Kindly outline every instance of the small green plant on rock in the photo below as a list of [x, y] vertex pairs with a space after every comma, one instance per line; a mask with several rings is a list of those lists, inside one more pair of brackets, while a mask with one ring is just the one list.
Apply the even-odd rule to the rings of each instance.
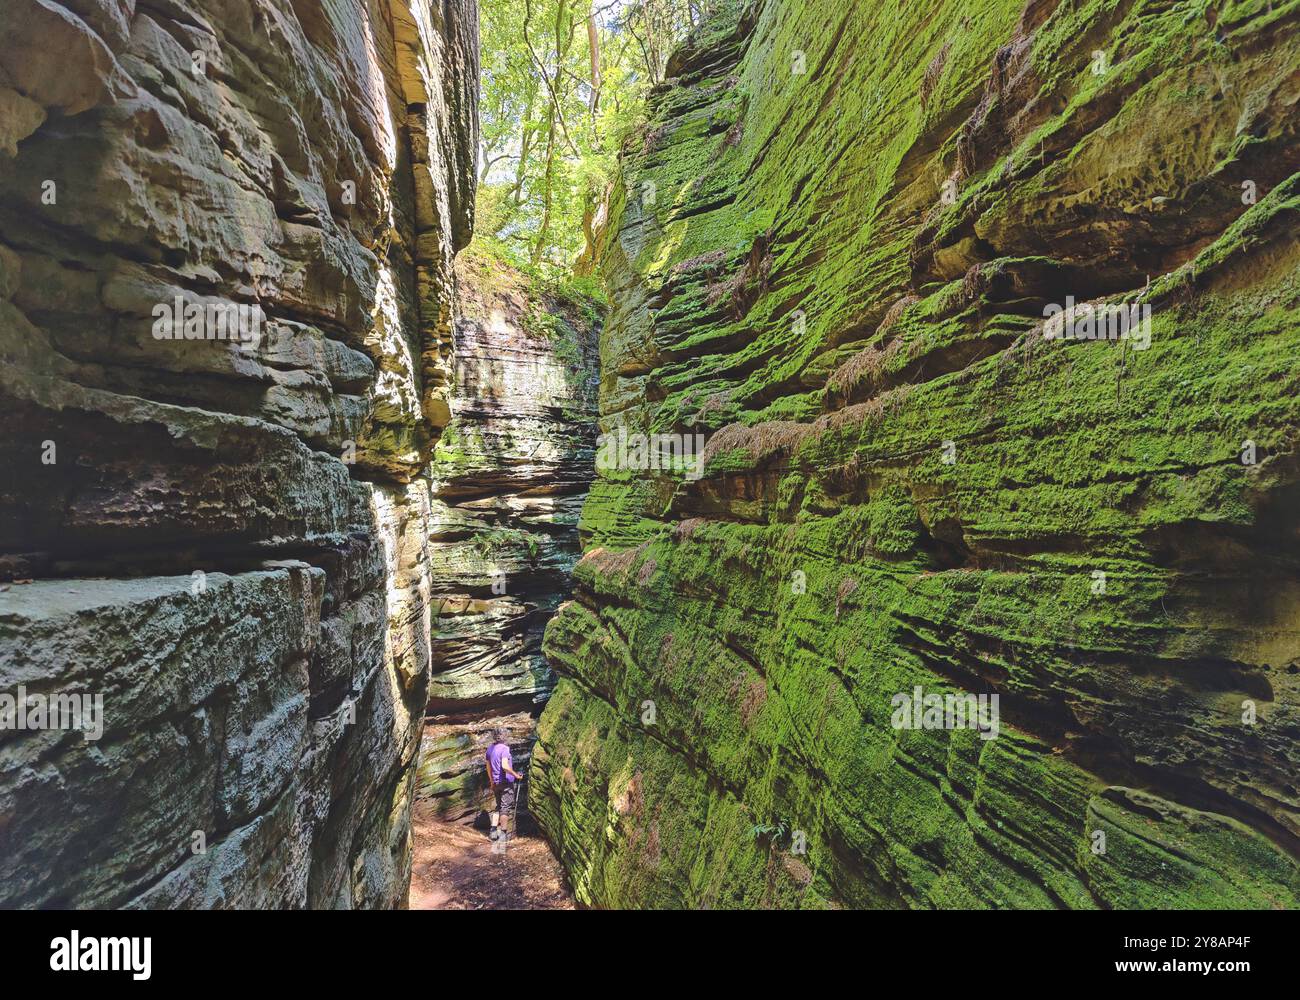
[[770, 846], [779, 847], [790, 834], [790, 828], [786, 820], [777, 818], [773, 823], [755, 824], [751, 829], [751, 835], [755, 841], [767, 841]]
[[473, 538], [471, 544], [475, 552], [482, 558], [486, 559], [508, 548], [520, 548], [524, 550], [530, 564], [535, 565], [540, 557], [541, 547], [541, 539], [536, 535], [521, 529], [497, 527], [478, 532]]

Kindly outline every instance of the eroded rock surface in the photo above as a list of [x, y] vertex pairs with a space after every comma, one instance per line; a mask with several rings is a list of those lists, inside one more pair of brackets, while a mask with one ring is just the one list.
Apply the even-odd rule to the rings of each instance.
[[578, 517], [594, 472], [600, 308], [582, 296], [544, 288], [502, 261], [471, 251], [457, 260], [459, 303], [454, 352], [456, 371], [452, 421], [438, 445], [429, 471], [433, 496], [428, 538], [435, 618], [428, 722], [422, 752], [420, 794], [429, 796], [439, 816], [460, 819], [481, 809], [486, 786], [481, 758], [493, 727], [507, 729], [520, 771], [528, 763], [537, 718], [556, 681], [541, 652], [543, 629], [557, 606], [571, 591], [571, 570], [580, 553]]
[[[97, 741], [72, 731], [0, 732], [0, 906], [395, 906], [404, 903], [410, 870], [410, 807], [429, 671], [428, 484], [419, 476], [449, 415], [452, 262], [472, 227], [477, 88], [477, 6], [470, 0], [183, 0], [12, 0], [0, 29], [0, 398], [7, 430], [0, 444], [0, 561], [11, 584], [0, 596], [0, 690], [102, 694], [105, 731]], [[255, 338], [204, 339], [213, 327], [159, 317], [178, 298], [181, 307], [257, 307], [262, 318]]]
[[[644, 135], [626, 149], [604, 254], [613, 311], [603, 336], [602, 429], [709, 435], [703, 478], [623, 469], [599, 476], [583, 514], [592, 542], [576, 570], [577, 593], [547, 628], [546, 652], [562, 678], [542, 717], [533, 765], [533, 806], [585, 904], [645, 906], [1107, 907], [1294, 907], [1300, 903], [1300, 659], [1296, 431], [1300, 423], [1300, 294], [1297, 10], [1267, 2], [1074, 4], [1045, 0], [904, 5], [770, 2], [731, 4], [676, 56]], [[1151, 343], [1045, 339], [1044, 309], [1068, 300], [1149, 304]], [[994, 740], [970, 730], [895, 727], [895, 695], [998, 694], [1002, 724]]]

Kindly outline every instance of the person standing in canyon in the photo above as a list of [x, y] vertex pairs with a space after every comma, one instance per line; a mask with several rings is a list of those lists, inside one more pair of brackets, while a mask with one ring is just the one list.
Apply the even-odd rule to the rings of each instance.
[[513, 769], [513, 761], [505, 730], [497, 728], [492, 731], [492, 742], [485, 754], [485, 762], [489, 783], [495, 799], [495, 810], [490, 813], [490, 839], [507, 841], [514, 832], [510, 821], [515, 811], [517, 790], [515, 782], [522, 781], [522, 776]]

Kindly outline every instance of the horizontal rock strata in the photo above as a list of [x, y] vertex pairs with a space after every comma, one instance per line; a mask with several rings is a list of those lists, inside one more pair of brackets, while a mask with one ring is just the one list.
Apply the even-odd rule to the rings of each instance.
[[[601, 429], [706, 436], [703, 476], [621, 467], [597, 478], [583, 515], [592, 541], [576, 570], [576, 599], [551, 619], [544, 648], [562, 678], [540, 721], [532, 803], [584, 903], [609, 906], [952, 907], [1294, 907], [1300, 904], [1300, 629], [1297, 444], [1300, 302], [1297, 10], [1271, 3], [1078, 5], [1048, 0], [908, 5], [767, 2], [727, 5], [674, 58], [644, 134], [627, 145], [607, 236], [605, 277], [614, 307], [602, 339]], [[895, 698], [925, 695], [998, 695], [997, 737], [948, 725], [899, 725]], [[1071, 302], [1150, 307], [1150, 326], [1109, 342], [1054, 336], [1045, 319]]]
[[410, 803], [429, 678], [428, 484], [419, 476], [449, 415], [452, 260], [472, 229], [478, 57], [476, 5], [458, 0], [265, 0], [236, 4], [205, 0], [13, 0], [0, 28], [0, 389], [6, 432], [0, 444], [0, 567], [11, 582], [0, 595], [0, 693], [102, 695], [102, 732], [0, 730], [0, 905], [99, 907], [390, 907], [404, 904], [410, 869]]
[[556, 682], [540, 650], [544, 625], [571, 589], [570, 572], [579, 555], [578, 516], [594, 471], [599, 309], [589, 301], [548, 290], [503, 262], [472, 250], [457, 260], [459, 300], [455, 339], [456, 378], [452, 401], [453, 419], [438, 446], [430, 470], [433, 497], [428, 539], [435, 614], [428, 720], [421, 763], [420, 793], [432, 798], [440, 815], [451, 819], [471, 816], [482, 807], [487, 787], [481, 758], [493, 727], [507, 729], [519, 771], [528, 763], [536, 719]]

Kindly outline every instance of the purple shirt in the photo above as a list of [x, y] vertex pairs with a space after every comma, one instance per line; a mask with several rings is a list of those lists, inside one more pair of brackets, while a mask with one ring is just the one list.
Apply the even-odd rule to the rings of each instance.
[[[503, 768], [513, 769], [513, 762], [509, 746], [504, 743], [496, 743], [487, 750], [486, 757], [490, 771], [492, 785], [501, 785], [504, 772]], [[516, 779], [508, 774], [504, 774], [506, 783], [514, 783]]]

